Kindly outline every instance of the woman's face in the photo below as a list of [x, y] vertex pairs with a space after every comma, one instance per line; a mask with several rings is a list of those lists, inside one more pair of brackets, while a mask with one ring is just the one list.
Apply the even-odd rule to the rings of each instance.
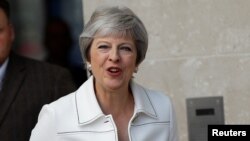
[[130, 38], [122, 38], [114, 37], [110, 36], [112, 37], [98, 37], [94, 38], [90, 50], [90, 61], [92, 72], [95, 78], [95, 84], [96, 88], [100, 88], [106, 90], [110, 90], [112, 91], [117, 90], [128, 89], [129, 82], [132, 77], [134, 70], [135, 72], [136, 66], [137, 50], [134, 41]]

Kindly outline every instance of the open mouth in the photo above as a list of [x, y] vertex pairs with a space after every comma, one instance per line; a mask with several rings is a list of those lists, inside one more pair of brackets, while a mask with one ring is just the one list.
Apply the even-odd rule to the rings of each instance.
[[116, 67], [111, 67], [106, 70], [108, 71], [110, 75], [114, 76], [119, 75], [122, 71], [120, 68]]

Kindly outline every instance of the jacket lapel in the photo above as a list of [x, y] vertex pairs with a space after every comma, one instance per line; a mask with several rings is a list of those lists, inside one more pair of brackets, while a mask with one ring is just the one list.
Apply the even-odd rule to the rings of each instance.
[[135, 112], [142, 112], [151, 117], [156, 118], [157, 118], [157, 114], [155, 110], [154, 105], [152, 103], [147, 91], [149, 90], [147, 89], [146, 89], [132, 80], [130, 84], [134, 98], [135, 104]]
[[17, 95], [19, 90], [20, 90], [22, 83], [24, 80], [26, 73], [25, 68], [25, 64], [23, 60], [16, 55], [12, 53], [11, 54], [9, 59], [9, 63], [6, 70], [6, 74], [4, 78], [2, 90], [0, 93], [0, 127], [3, 122], [7, 114], [10, 109], [11, 105], [15, 99], [15, 98]]
[[[95, 95], [93, 83], [94, 79], [92, 75], [76, 92], [75, 94], [76, 98], [76, 108], [78, 116], [78, 123], [82, 125], [84, 124], [88, 124], [103, 116], [105, 116], [104, 115], [99, 105]], [[89, 108], [90, 107], [92, 108]]]

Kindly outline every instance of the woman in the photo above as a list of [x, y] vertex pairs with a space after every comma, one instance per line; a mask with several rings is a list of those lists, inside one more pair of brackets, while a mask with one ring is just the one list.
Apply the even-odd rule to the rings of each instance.
[[78, 90], [48, 105], [45, 105], [40, 113], [38, 122], [31, 135], [30, 141], [74, 141], [128, 141], [177, 141], [177, 134], [174, 113], [170, 99], [165, 95], [158, 92], [147, 89], [132, 81], [133, 73], [137, 72], [139, 64], [144, 60], [148, 44], [148, 38], [146, 30], [140, 19], [129, 9], [125, 7], [110, 7], [108, 8], [100, 8], [95, 11], [80, 37], [80, 43], [82, 55], [87, 64], [88, 69], [92, 75]]

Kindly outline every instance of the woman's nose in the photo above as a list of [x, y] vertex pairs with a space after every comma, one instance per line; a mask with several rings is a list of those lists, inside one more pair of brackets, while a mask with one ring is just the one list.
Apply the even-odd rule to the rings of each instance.
[[109, 61], [115, 62], [119, 62], [120, 61], [120, 57], [119, 53], [117, 49], [112, 49], [110, 52], [109, 57]]

